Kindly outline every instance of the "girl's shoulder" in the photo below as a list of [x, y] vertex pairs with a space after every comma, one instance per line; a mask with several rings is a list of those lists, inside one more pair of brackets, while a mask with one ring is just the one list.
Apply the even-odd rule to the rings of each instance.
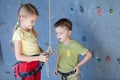
[[18, 29], [14, 32], [19, 34], [23, 33], [23, 31], [19, 26]]
[[18, 29], [15, 31], [13, 36], [16, 37], [23, 37], [24, 32], [23, 31], [19, 26]]

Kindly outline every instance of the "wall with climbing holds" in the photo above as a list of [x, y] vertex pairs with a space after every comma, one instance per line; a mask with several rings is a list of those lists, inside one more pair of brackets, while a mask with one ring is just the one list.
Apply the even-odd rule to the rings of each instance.
[[[79, 42], [91, 51], [93, 55], [91, 60], [81, 68], [81, 80], [119, 80], [120, 78], [119, 73], [120, 75], [120, 43], [120, 13], [120, 0], [50, 0], [51, 3], [50, 8], [51, 16], [50, 16], [49, 15], [48, 0], [0, 0], [0, 55], [2, 55], [0, 59], [3, 63], [12, 66], [16, 61], [14, 54], [14, 46], [11, 40], [12, 36], [12, 32], [13, 28], [17, 21], [17, 11], [21, 4], [27, 3], [31, 3], [36, 6], [39, 12], [40, 12], [40, 16], [37, 22], [36, 23], [35, 27], [39, 34], [39, 44], [43, 49], [47, 50], [49, 46], [49, 16], [51, 21], [52, 33], [52, 46], [54, 50], [54, 56], [50, 57], [50, 61], [49, 61], [51, 77], [49, 79], [45, 71], [45, 66], [43, 67], [42, 74], [42, 80], [57, 80], [57, 77], [52, 75], [53, 74], [53, 70], [55, 66], [56, 56], [56, 51], [57, 41], [53, 25], [58, 19], [63, 18], [69, 18], [73, 23], [73, 31], [71, 37]], [[81, 60], [84, 57], [80, 57]]]

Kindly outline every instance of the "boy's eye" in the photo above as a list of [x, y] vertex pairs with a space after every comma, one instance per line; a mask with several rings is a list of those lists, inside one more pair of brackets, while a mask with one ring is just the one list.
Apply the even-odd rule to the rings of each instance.
[[31, 23], [34, 23], [34, 21], [31, 21]]
[[63, 34], [63, 32], [60, 32], [60, 34]]
[[65, 32], [61, 32], [57, 33], [56, 31], [56, 35], [61, 34], [63, 34]]
[[32, 20], [31, 23], [35, 23], [35, 20]]

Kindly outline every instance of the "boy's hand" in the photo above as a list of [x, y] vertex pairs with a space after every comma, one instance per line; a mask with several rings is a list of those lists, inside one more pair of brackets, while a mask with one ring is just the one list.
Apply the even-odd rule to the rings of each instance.
[[76, 65], [74, 69], [75, 70], [75, 74], [79, 74], [80, 72], [80, 67]]
[[57, 75], [58, 71], [59, 70], [55, 69], [53, 74], [56, 75]]

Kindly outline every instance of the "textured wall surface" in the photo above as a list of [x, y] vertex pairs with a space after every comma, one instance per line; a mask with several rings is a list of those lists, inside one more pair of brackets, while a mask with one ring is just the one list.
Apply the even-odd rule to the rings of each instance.
[[[50, 61], [49, 61], [51, 76], [52, 77], [48, 78], [45, 70], [45, 66], [43, 67], [42, 74], [42, 80], [57, 80], [57, 76], [53, 76], [53, 70], [55, 66], [56, 56], [56, 49], [57, 41], [53, 25], [58, 19], [65, 17], [65, 18], [69, 18], [73, 23], [73, 27], [72, 38], [78, 41], [87, 48], [93, 53], [93, 57], [92, 58], [88, 63], [83, 66], [81, 72], [81, 76], [82, 80], [119, 80], [120, 78], [119, 73], [120, 75], [120, 43], [120, 36], [119, 38], [120, 32], [120, 0], [51, 0], [51, 14], [50, 19], [51, 17], [52, 37], [52, 45], [55, 51], [54, 56], [50, 57]], [[49, 42], [49, 26], [48, 28], [49, 22], [49, 17], [48, 13], [49, 11], [48, 4], [48, 0], [0, 0], [0, 55], [2, 55], [2, 58], [0, 58], [0, 61], [3, 61], [5, 65], [6, 64], [12, 66], [16, 61], [13, 50], [13, 44], [11, 43], [12, 33], [13, 28], [17, 21], [17, 11], [21, 4], [27, 3], [31, 3], [36, 6], [39, 12], [40, 12], [40, 16], [37, 22], [36, 23], [35, 27], [39, 34], [39, 44], [43, 49], [47, 50]], [[79, 58], [82, 59], [82, 57]]]

